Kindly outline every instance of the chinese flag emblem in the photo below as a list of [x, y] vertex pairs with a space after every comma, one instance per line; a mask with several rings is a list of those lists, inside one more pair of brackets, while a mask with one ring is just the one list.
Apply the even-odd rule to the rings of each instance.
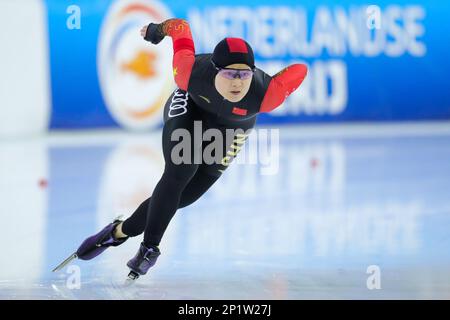
[[247, 115], [247, 111], [246, 109], [242, 109], [237, 107], [235, 107], [232, 109], [232, 113], [235, 114], [242, 116], [243, 116]]

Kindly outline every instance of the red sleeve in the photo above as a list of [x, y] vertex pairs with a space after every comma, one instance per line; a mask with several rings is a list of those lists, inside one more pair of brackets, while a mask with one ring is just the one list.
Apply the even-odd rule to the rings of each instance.
[[190, 76], [195, 60], [195, 49], [189, 25], [187, 21], [183, 19], [169, 19], [164, 22], [163, 29], [164, 34], [172, 38], [174, 54], [173, 59], [173, 69], [174, 79], [178, 87], [183, 90], [187, 90]]
[[298, 88], [305, 78], [307, 73], [307, 69], [306, 65], [302, 64], [294, 64], [290, 66], [285, 68], [275, 75], [273, 76], [271, 81], [265, 94], [263, 101], [261, 105], [260, 112], [270, 112], [283, 103], [286, 98], [294, 91]]

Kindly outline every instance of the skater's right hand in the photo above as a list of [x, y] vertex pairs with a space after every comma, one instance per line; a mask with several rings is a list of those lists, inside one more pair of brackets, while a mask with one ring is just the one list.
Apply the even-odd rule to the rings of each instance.
[[162, 24], [159, 24], [151, 23], [147, 26], [143, 26], [140, 31], [141, 36], [147, 41], [148, 41], [154, 44], [157, 44], [163, 40], [165, 36], [162, 30]]

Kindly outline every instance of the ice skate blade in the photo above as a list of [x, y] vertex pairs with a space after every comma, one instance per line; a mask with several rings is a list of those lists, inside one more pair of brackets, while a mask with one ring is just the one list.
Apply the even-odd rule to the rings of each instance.
[[78, 257], [76, 253], [74, 253], [66, 259], [55, 268], [52, 271], [52, 272], [56, 272], [60, 270], [70, 263], [70, 262]]
[[133, 281], [139, 278], [139, 274], [131, 270], [128, 275], [128, 279], [130, 280], [134, 280]]

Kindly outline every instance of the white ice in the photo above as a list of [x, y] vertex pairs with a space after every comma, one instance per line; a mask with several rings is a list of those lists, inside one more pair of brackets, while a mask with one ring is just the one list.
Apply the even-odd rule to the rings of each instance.
[[[75, 261], [72, 266], [55, 275], [51, 270], [76, 249], [83, 239], [96, 232], [119, 214], [128, 215], [151, 193], [163, 169], [160, 132], [134, 134], [117, 131], [97, 132], [59, 132], [39, 137], [0, 140], [0, 215], [1, 221], [0, 298], [9, 299], [306, 299], [314, 298], [341, 299], [450, 298], [450, 122], [429, 123], [322, 125], [307, 125], [280, 128], [279, 162], [276, 174], [261, 175], [263, 164], [233, 163], [216, 184], [195, 204], [178, 211], [164, 236], [161, 246], [162, 255], [154, 268], [131, 287], [123, 285], [128, 271], [125, 263], [136, 253], [141, 237], [137, 237], [91, 261]], [[376, 266], [379, 289], [368, 289], [367, 283], [374, 275], [370, 266]]]

